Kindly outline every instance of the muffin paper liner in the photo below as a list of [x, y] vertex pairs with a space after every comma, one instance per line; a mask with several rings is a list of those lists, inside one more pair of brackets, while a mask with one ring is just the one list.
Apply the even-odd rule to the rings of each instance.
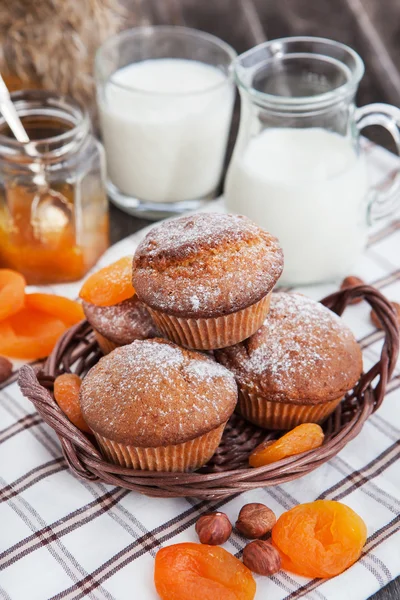
[[333, 412], [344, 396], [327, 402], [318, 404], [298, 404], [268, 401], [260, 395], [250, 393], [241, 389], [239, 391], [239, 399], [236, 411], [240, 413], [245, 419], [260, 427], [268, 429], [276, 429], [289, 430], [302, 423], [321, 423]]
[[224, 316], [198, 319], [176, 317], [147, 307], [158, 328], [172, 341], [184, 347], [202, 350], [208, 350], [222, 348], [235, 344], [249, 337], [258, 330], [264, 321], [269, 309], [271, 292], [256, 303], [239, 311]]
[[189, 441], [175, 445], [155, 447], [138, 447], [117, 443], [94, 432], [97, 441], [103, 454], [108, 461], [127, 467], [143, 470], [158, 471], [181, 472], [194, 470], [199, 468], [208, 462], [218, 447], [226, 424], [226, 422], [209, 432]]
[[115, 349], [120, 346], [102, 335], [97, 330], [93, 328], [94, 334], [99, 346], [103, 353], [105, 355], [109, 353]]

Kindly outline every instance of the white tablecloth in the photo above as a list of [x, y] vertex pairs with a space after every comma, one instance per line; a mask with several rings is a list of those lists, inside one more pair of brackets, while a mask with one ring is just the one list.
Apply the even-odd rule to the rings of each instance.
[[[193, 527], [200, 514], [217, 509], [225, 511], [233, 523], [243, 503], [264, 502], [278, 515], [299, 503], [321, 498], [340, 500], [349, 505], [363, 517], [368, 527], [368, 540], [361, 559], [345, 573], [330, 580], [308, 580], [283, 571], [270, 578], [257, 577], [257, 600], [277, 600], [303, 598], [311, 600], [363, 600], [400, 574], [400, 370], [397, 369], [382, 407], [370, 418], [360, 434], [338, 456], [309, 475], [288, 484], [249, 492], [228, 500], [208, 502], [191, 499], [153, 499], [120, 489], [80, 480], [70, 473], [63, 458], [57, 436], [38, 416], [30, 403], [22, 396], [15, 382], [0, 390], [0, 598], [7, 600], [79, 599], [156, 600], [153, 578], [154, 556], [159, 547], [178, 542], [198, 540]], [[383, 291], [390, 299], [400, 301], [400, 220], [373, 229], [368, 249], [354, 272]], [[347, 308], [344, 317], [362, 344], [366, 369], [378, 359], [383, 336], [370, 323], [368, 306], [364, 303]], [[373, 180], [385, 187], [397, 165], [396, 158], [377, 147], [369, 146], [370, 170]], [[103, 265], [134, 251], [144, 232], [140, 232], [111, 247], [98, 264]], [[338, 283], [299, 290], [318, 299], [337, 288]], [[234, 532], [224, 548], [239, 556], [246, 541]], [[45, 289], [75, 297], [81, 285], [72, 284]]]

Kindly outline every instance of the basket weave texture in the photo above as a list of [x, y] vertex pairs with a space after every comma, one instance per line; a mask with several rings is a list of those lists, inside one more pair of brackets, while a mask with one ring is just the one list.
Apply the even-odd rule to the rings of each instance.
[[97, 362], [102, 355], [90, 325], [85, 321], [73, 327], [65, 333], [42, 368], [36, 369], [26, 365], [20, 369], [19, 384], [23, 394], [32, 401], [43, 420], [54, 429], [60, 440], [65, 458], [71, 470], [80, 477], [92, 481], [100, 481], [155, 497], [182, 497], [215, 498], [225, 497], [259, 487], [278, 485], [295, 479], [312, 471], [333, 457], [351, 440], [359, 433], [368, 417], [382, 404], [387, 384], [395, 367], [399, 349], [399, 331], [395, 313], [390, 303], [380, 292], [370, 286], [362, 285], [334, 293], [320, 301], [340, 316], [352, 299], [361, 297], [373, 308], [381, 322], [384, 334], [384, 341], [379, 361], [367, 372], [362, 375], [359, 381], [324, 424], [325, 440], [321, 447], [260, 468], [248, 468], [248, 455], [259, 443], [279, 437], [277, 432], [263, 430], [247, 422], [238, 415], [233, 415], [228, 423], [219, 447], [207, 466], [196, 472], [188, 473], [163, 473], [130, 469], [106, 462], [100, 453], [93, 437], [84, 434], [73, 425], [59, 408], [52, 395], [55, 376], [65, 372], [74, 372], [82, 376]]

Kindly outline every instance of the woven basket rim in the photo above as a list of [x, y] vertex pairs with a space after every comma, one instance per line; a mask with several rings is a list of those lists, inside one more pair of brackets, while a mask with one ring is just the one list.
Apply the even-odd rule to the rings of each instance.
[[[90, 325], [86, 320], [72, 327], [61, 337], [52, 353], [42, 367], [23, 366], [20, 370], [18, 381], [22, 392], [35, 406], [39, 414], [48, 425], [53, 428], [60, 440], [64, 456], [71, 470], [79, 477], [93, 481], [100, 481], [155, 497], [185, 497], [213, 498], [230, 496], [254, 488], [276, 485], [293, 480], [312, 471], [334, 456], [352, 439], [360, 432], [366, 420], [382, 404], [387, 384], [395, 367], [399, 349], [399, 331], [395, 312], [389, 301], [377, 290], [370, 286], [362, 285], [336, 292], [320, 301], [340, 316], [352, 299], [361, 298], [367, 301], [380, 319], [384, 333], [384, 341], [379, 361], [363, 374], [353, 390], [337, 408], [324, 425], [326, 435], [324, 443], [320, 448], [290, 457], [263, 467], [253, 468], [243, 466], [243, 458], [263, 439], [272, 439], [276, 433], [259, 429], [235, 415], [231, 419], [219, 448], [209, 467], [210, 472], [198, 471], [186, 473], [145, 471], [124, 467], [108, 462], [103, 458], [94, 441], [75, 427], [57, 405], [51, 393], [54, 378], [62, 372], [76, 372], [82, 375], [97, 362], [101, 354]], [[236, 459], [242, 462], [235, 468], [228, 468]]]

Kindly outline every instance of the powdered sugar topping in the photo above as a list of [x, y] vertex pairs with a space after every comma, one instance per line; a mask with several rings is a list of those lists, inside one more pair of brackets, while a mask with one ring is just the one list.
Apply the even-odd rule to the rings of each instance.
[[160, 335], [146, 307], [138, 299], [136, 295], [131, 298], [115, 305], [104, 307], [99, 307], [83, 301], [83, 306], [86, 316], [93, 327], [101, 334], [117, 344], [126, 344], [130, 343], [136, 339], [142, 339], [151, 338]]
[[337, 315], [321, 304], [299, 294], [275, 293], [271, 296], [270, 310], [261, 329], [248, 340], [229, 349], [220, 351], [222, 364], [228, 364], [233, 369], [239, 380], [249, 387], [260, 385], [260, 381], [266, 382], [270, 391], [283, 391], [287, 394], [296, 393], [300, 387], [311, 392], [314, 385], [329, 387], [340, 379], [347, 379], [347, 367], [352, 368], [350, 350], [356, 346], [353, 334]]
[[139, 247], [135, 255], [133, 281], [139, 297], [150, 307], [176, 316], [193, 317], [212, 317], [235, 312], [256, 303], [271, 290], [281, 274], [283, 262], [281, 249], [276, 239], [247, 219], [238, 215], [214, 214], [200, 214], [173, 220], [163, 224], [151, 231]]
[[137, 254], [152, 257], [160, 254], [167, 255], [173, 254], [179, 251], [180, 258], [188, 257], [197, 251], [200, 244], [212, 248], [223, 240], [234, 242], [244, 239], [246, 231], [257, 235], [259, 230], [255, 224], [245, 217], [237, 215], [214, 213], [201, 213], [192, 216], [184, 217], [168, 221], [150, 231], [139, 247]]
[[203, 429], [209, 430], [226, 420], [233, 410], [236, 399], [236, 385], [233, 375], [226, 369], [207, 356], [186, 350], [159, 339], [153, 340], [136, 341], [129, 345], [118, 349], [100, 360], [84, 379], [82, 386], [82, 406], [88, 422], [95, 430], [112, 439], [127, 438], [137, 445], [165, 445], [190, 439]]

